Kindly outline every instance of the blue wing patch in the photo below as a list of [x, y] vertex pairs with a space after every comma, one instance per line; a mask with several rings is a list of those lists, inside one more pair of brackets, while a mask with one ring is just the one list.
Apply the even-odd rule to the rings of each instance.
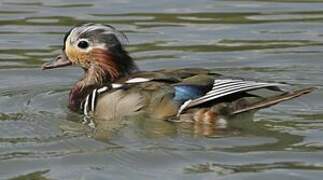
[[190, 99], [195, 99], [200, 97], [204, 95], [209, 90], [206, 90], [206, 87], [193, 85], [176, 85], [174, 86], [175, 90], [175, 93], [174, 100], [180, 102], [180, 103], [184, 103], [186, 101]]

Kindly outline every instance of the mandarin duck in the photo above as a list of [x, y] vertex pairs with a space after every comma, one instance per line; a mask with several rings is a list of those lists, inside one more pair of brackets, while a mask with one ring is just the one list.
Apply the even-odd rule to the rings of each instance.
[[70, 89], [68, 107], [73, 111], [83, 113], [87, 124], [93, 127], [98, 122], [124, 118], [140, 114], [145, 114], [151, 118], [179, 122], [188, 122], [208, 124], [216, 123], [220, 118], [234, 116], [244, 112], [255, 111], [311, 92], [314, 88], [307, 88], [299, 90], [281, 90], [286, 84], [267, 82], [260, 82], [256, 80], [248, 80], [241, 78], [225, 76], [203, 68], [188, 68], [168, 70], [146, 71], [139, 70], [134, 61], [125, 49], [127, 38], [122, 32], [109, 25], [87, 23], [74, 27], [65, 35], [62, 53], [51, 62], [43, 64], [42, 69], [49, 69], [73, 65], [79, 65], [84, 71], [84, 76]]

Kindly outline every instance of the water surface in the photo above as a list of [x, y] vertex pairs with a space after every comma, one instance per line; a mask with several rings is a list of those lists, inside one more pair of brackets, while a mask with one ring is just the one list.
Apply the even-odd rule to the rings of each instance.
[[[127, 1], [79, 0], [75, 1], [51, 0], [26, 1], [22, 0], [1, 0], [0, 6], [0, 179], [36, 177], [47, 179], [130, 179], [212, 179], [320, 179], [323, 174], [323, 92], [322, 88], [323, 80], [323, 0], [233, 0], [169, 1]], [[270, 81], [287, 82], [297, 87], [314, 86], [320, 88], [312, 94], [260, 111], [253, 120], [247, 117], [242, 117], [232, 120], [226, 130], [194, 125], [176, 125], [164, 122], [152, 122], [147, 119], [135, 119], [125, 127], [116, 132], [112, 132], [109, 139], [96, 140], [83, 132], [81, 124], [82, 116], [70, 112], [66, 107], [68, 91], [72, 85], [80, 76], [81, 71], [77, 68], [67, 68], [55, 71], [41, 71], [39, 67], [42, 63], [52, 59], [59, 53], [65, 32], [74, 25], [84, 22], [93, 22], [110, 24], [127, 33], [130, 43], [128, 49], [142, 69], [149, 70], [162, 68], [187, 67], [206, 67], [224, 74]]]

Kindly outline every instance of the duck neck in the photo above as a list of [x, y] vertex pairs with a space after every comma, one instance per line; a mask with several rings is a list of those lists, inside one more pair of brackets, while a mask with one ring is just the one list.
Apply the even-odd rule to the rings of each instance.
[[82, 79], [75, 83], [69, 94], [69, 108], [73, 111], [80, 111], [81, 103], [85, 100], [86, 96], [90, 93], [96, 88], [102, 87], [103, 85], [107, 85], [112, 83], [121, 78], [129, 75], [138, 70], [135, 64], [130, 56], [129, 56], [125, 50], [124, 53], [115, 55], [107, 54], [109, 55], [104, 55], [105, 60], [99, 59], [96, 64], [91, 65], [88, 69], [84, 70], [84, 75]]

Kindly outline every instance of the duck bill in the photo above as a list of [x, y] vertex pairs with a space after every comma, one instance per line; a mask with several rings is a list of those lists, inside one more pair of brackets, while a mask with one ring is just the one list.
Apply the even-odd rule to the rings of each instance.
[[72, 65], [72, 62], [69, 60], [64, 52], [61, 53], [61, 54], [56, 57], [53, 61], [46, 63], [41, 66], [43, 70], [50, 69], [58, 68]]

